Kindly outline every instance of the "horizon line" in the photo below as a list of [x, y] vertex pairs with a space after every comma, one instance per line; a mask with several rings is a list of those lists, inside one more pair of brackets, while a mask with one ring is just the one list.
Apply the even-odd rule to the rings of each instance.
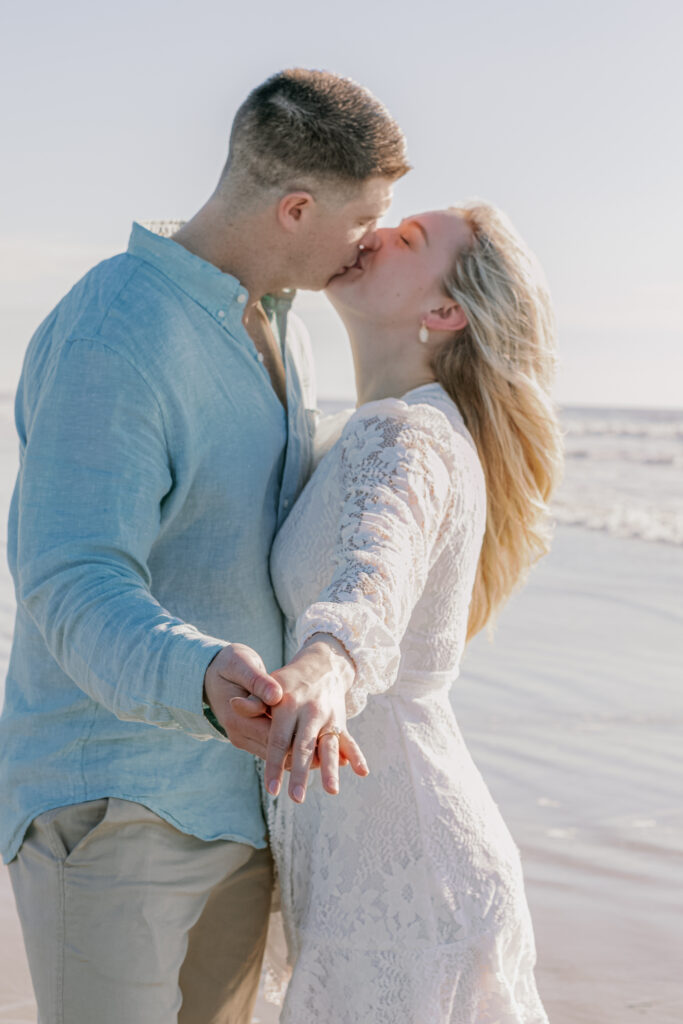
[[[578, 402], [565, 402], [557, 401], [558, 408], [565, 411], [578, 410], [584, 411], [639, 412], [665, 412], [683, 414], [683, 406], [651, 405], [635, 405], [611, 404], [597, 405], [590, 403], [586, 404]], [[331, 403], [343, 403], [347, 402], [355, 407], [354, 395], [339, 396], [321, 395], [318, 399], [318, 404]], [[0, 401], [6, 401], [15, 399], [17, 388], [9, 390], [0, 390]]]

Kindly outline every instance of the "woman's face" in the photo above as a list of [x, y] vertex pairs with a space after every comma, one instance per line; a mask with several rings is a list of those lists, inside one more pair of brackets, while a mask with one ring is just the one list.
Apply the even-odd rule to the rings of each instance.
[[385, 325], [419, 327], [420, 320], [434, 310], [440, 309], [447, 300], [442, 283], [448, 273], [459, 248], [469, 240], [469, 229], [462, 215], [456, 211], [446, 210], [422, 213], [406, 218], [395, 228], [383, 228], [376, 231], [377, 249], [363, 253], [357, 267], [353, 267], [331, 281], [326, 290], [327, 296], [343, 318], [345, 313]]

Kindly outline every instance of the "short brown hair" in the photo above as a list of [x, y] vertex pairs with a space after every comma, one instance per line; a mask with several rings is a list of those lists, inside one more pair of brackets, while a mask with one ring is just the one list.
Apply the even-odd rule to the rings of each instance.
[[403, 134], [384, 106], [366, 89], [351, 80], [326, 71], [295, 68], [277, 73], [253, 90], [237, 111], [231, 133], [228, 159], [224, 172], [246, 173], [257, 188], [295, 187], [298, 179], [330, 180], [340, 184], [355, 184], [377, 175], [394, 181], [409, 171]]

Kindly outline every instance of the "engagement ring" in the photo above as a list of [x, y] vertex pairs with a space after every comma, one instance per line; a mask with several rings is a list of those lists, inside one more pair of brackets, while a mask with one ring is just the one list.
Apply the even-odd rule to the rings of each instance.
[[337, 726], [332, 726], [324, 732], [320, 733], [318, 739], [321, 740], [325, 736], [332, 735], [339, 738], [342, 732], [341, 728]]

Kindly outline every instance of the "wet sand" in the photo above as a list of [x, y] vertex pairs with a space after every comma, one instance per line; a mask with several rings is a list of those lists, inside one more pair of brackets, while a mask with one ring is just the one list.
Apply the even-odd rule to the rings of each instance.
[[471, 749], [522, 850], [529, 901], [536, 929], [539, 989], [554, 1024], [623, 1024], [646, 1020], [663, 1024], [683, 1021], [683, 983], [680, 964], [683, 945], [683, 753], [680, 740], [683, 721], [683, 549], [568, 527], [558, 530], [553, 551], [502, 615], [493, 647], [480, 636], [473, 643], [453, 695], [454, 706]]

